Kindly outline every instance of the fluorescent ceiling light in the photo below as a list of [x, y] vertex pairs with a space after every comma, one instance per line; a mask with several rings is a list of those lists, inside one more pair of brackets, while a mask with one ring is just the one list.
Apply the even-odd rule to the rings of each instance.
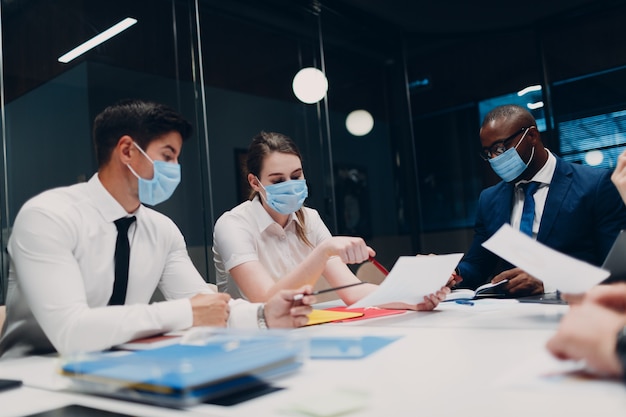
[[525, 88], [521, 90], [517, 93], [518, 96], [522, 96], [530, 92], [539, 91], [543, 90], [541, 85], [534, 85]]
[[543, 107], [544, 105], [543, 101], [539, 101], [539, 102], [532, 103], [528, 103], [527, 106], [530, 110], [534, 110]]
[[128, 17], [101, 33], [58, 58], [58, 61], [62, 63], [67, 63], [93, 48], [113, 37], [137, 23], [136, 19]]

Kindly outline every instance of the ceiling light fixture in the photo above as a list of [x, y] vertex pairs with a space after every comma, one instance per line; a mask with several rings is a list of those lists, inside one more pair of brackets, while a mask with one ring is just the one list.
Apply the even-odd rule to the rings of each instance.
[[537, 101], [539, 102], [532, 103], [528, 103], [527, 105], [528, 109], [533, 110], [540, 108], [542, 108], [544, 105], [543, 101]]
[[584, 158], [586, 163], [591, 166], [597, 166], [601, 164], [603, 162], [604, 158], [604, 154], [599, 150], [592, 150], [585, 153]]
[[58, 61], [62, 63], [67, 63], [118, 34], [137, 23], [136, 19], [128, 17], [101, 33], [75, 48], [58, 58]]
[[522, 96], [528, 93], [542, 90], [542, 86], [540, 85], [532, 85], [534, 86], [530, 86], [523, 89], [518, 92], [517, 95], [521, 97]]
[[374, 120], [372, 116], [368, 111], [364, 110], [355, 110], [348, 115], [346, 119], [346, 128], [352, 135], [357, 136], [363, 136], [369, 133], [372, 129], [374, 124]]
[[328, 81], [323, 72], [316, 68], [312, 67], [308, 67], [300, 70], [294, 77], [292, 85], [294, 93], [299, 100], [307, 104], [313, 104], [318, 102], [326, 95], [328, 88]]

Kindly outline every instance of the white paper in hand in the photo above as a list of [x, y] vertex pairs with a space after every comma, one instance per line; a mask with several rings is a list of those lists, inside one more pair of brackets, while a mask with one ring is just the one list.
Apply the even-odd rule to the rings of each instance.
[[585, 292], [608, 277], [610, 272], [556, 251], [505, 224], [489, 239], [482, 244], [485, 248], [543, 282], [549, 286], [556, 288], [563, 293], [578, 294]]
[[444, 255], [420, 256], [403, 256], [399, 257], [389, 274], [376, 290], [349, 307], [354, 308], [377, 306], [397, 302], [415, 305], [424, 301], [424, 296], [434, 293], [447, 283], [454, 269], [463, 255], [462, 253]]

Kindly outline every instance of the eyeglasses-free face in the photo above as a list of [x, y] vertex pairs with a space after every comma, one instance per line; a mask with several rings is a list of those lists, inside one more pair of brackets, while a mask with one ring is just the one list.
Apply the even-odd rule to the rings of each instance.
[[494, 158], [504, 153], [508, 148], [508, 144], [517, 137], [521, 134], [525, 134], [531, 127], [522, 127], [512, 135], [504, 139], [494, 142], [491, 146], [482, 148], [479, 154], [482, 159], [486, 161], [490, 159]]

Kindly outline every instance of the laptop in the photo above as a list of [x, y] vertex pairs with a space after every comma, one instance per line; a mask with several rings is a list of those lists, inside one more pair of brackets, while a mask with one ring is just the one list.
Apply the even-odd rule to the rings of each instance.
[[621, 230], [616, 239], [603, 263], [602, 268], [609, 271], [612, 274], [605, 280], [601, 283], [604, 284], [618, 282], [626, 282], [626, 230]]

